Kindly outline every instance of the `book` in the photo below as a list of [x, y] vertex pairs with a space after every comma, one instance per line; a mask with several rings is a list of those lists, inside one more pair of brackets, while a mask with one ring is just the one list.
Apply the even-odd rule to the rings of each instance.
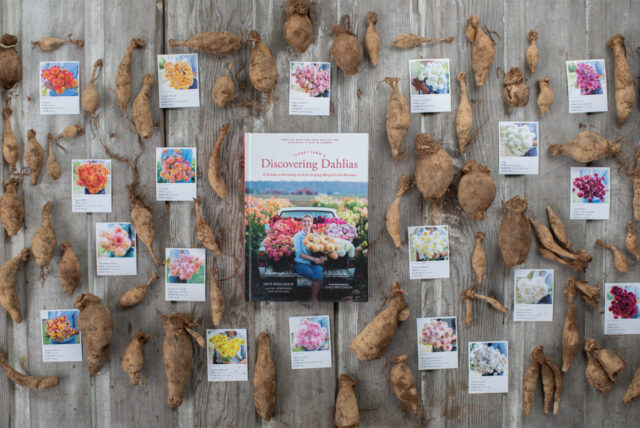
[[246, 133], [245, 141], [245, 300], [253, 301], [368, 301], [368, 134], [258, 134]]

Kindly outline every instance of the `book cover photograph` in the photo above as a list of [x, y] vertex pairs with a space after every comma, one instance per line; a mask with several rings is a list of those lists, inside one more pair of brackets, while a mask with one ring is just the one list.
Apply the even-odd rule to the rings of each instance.
[[350, 301], [363, 302], [368, 300], [368, 134], [258, 134], [246, 133], [245, 138], [245, 295], [246, 301]]

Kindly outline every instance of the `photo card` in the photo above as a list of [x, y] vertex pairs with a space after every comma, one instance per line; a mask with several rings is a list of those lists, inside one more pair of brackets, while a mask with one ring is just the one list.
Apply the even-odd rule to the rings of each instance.
[[498, 126], [499, 128], [499, 174], [504, 175], [537, 175], [539, 168], [539, 157], [540, 143], [538, 122], [514, 122], [500, 121]]
[[184, 147], [176, 148], [170, 148], [162, 147], [156, 149], [156, 201], [185, 201], [192, 202], [193, 198], [197, 197], [197, 171], [196, 148], [188, 148]]
[[596, 59], [592, 60], [576, 60], [566, 61], [569, 113], [605, 112], [608, 110], [607, 97], [607, 84], [605, 63], [604, 59]]
[[41, 310], [40, 312], [42, 339], [42, 352], [43, 362], [71, 362], [82, 361], [82, 346], [81, 335], [78, 325], [79, 310], [75, 309], [66, 309], [64, 310]]
[[409, 74], [411, 109], [411, 113], [420, 113], [451, 112], [451, 91], [450, 78], [449, 59], [416, 59], [409, 61]]
[[96, 225], [96, 236], [97, 276], [137, 275], [137, 249], [136, 233], [131, 222], [102, 223], [98, 222]]
[[416, 226], [408, 228], [409, 244], [409, 257], [410, 279], [422, 279], [449, 278], [450, 274], [449, 260], [450, 250], [449, 246], [448, 225], [436, 225], [434, 226]]
[[40, 109], [40, 115], [71, 115], [80, 113], [80, 92], [79, 61], [48, 61], [46, 62], [40, 62], [39, 79]]
[[158, 78], [159, 108], [169, 108], [200, 107], [198, 55], [194, 53], [187, 54], [179, 54], [157, 55], [157, 61], [158, 67], [157, 74]]
[[290, 345], [292, 369], [326, 368], [332, 366], [332, 359], [330, 325], [330, 319], [328, 315], [312, 316], [289, 317], [290, 335]]
[[206, 301], [206, 250], [203, 248], [165, 248], [165, 301]]
[[331, 62], [306, 62], [292, 61], [290, 64], [290, 70], [289, 75], [290, 79], [289, 102], [289, 115], [317, 115], [326, 116], [330, 115]]
[[639, 310], [640, 288], [640, 283], [605, 283], [605, 308], [604, 331], [604, 335], [621, 335], [640, 334], [640, 314]]
[[74, 159], [71, 161], [72, 173], [72, 212], [99, 213], [112, 212], [112, 166], [111, 159]]
[[453, 317], [439, 317], [417, 318], [418, 362], [418, 370], [427, 370], [458, 368], [458, 343], [457, 319], [454, 315]]
[[247, 334], [247, 329], [207, 329], [206, 333], [207, 339], [207, 356], [208, 382], [214, 382], [237, 381], [248, 381]]
[[553, 321], [554, 272], [552, 269], [514, 269], [514, 321]]
[[469, 381], [469, 394], [488, 393], [508, 393], [508, 341], [497, 341], [495, 342], [469, 342], [468, 347]]
[[599, 168], [593, 167], [571, 167], [570, 176], [571, 176], [570, 191], [570, 219], [587, 220], [609, 220], [612, 190], [611, 192], [611, 179], [610, 168], [606, 167]]

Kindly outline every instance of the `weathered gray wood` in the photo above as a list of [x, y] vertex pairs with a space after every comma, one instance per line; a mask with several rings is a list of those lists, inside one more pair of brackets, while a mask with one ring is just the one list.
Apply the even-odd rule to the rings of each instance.
[[[593, 164], [612, 167], [613, 203], [610, 221], [569, 221], [569, 168], [578, 163], [546, 154], [549, 143], [568, 140], [585, 127], [612, 139], [623, 136], [633, 147], [640, 132], [637, 105], [625, 126], [616, 123], [613, 57], [605, 42], [617, 31], [626, 36], [632, 75], [638, 71], [637, 2], [593, 0], [584, 2], [542, 0], [538, 2], [366, 0], [354, 2], [326, 1], [313, 4], [314, 40], [307, 53], [296, 55], [283, 38], [284, 1], [211, 2], [205, 1], [71, 1], [61, 5], [39, 0], [5, 1], [0, 7], [2, 31], [17, 34], [25, 75], [14, 91], [12, 125], [24, 155], [27, 129], [35, 128], [40, 143], [46, 147], [47, 132], [59, 133], [67, 124], [84, 124], [86, 136], [66, 143], [67, 151], [54, 150], [64, 174], [54, 182], [43, 171], [37, 187], [24, 180], [21, 187], [26, 209], [25, 227], [16, 237], [2, 239], [2, 263], [30, 244], [45, 201], [53, 200], [58, 243], [69, 240], [82, 265], [82, 283], [72, 297], [62, 294], [58, 277], [59, 250], [43, 285], [37, 264], [29, 262], [18, 286], [25, 320], [16, 326], [4, 312], [0, 326], [0, 349], [16, 367], [25, 356], [24, 369], [33, 374], [59, 374], [61, 386], [48, 392], [29, 392], [0, 376], [0, 426], [43, 426], [54, 421], [76, 426], [332, 426], [337, 375], [347, 373], [356, 380], [362, 426], [456, 425], [509, 426], [584, 426], [621, 425], [639, 417], [638, 405], [623, 406], [620, 399], [640, 361], [634, 353], [635, 336], [603, 336], [603, 315], [575, 300], [580, 338], [593, 337], [604, 346], [618, 350], [628, 363], [611, 393], [602, 397], [584, 380], [585, 355], [580, 351], [566, 376], [559, 416], [544, 415], [540, 389], [529, 418], [521, 412], [522, 378], [533, 348], [540, 344], [556, 363], [561, 360], [561, 331], [567, 307], [562, 294], [567, 278], [574, 276], [604, 287], [605, 281], [633, 282], [637, 266], [625, 275], [615, 271], [610, 254], [592, 244], [601, 237], [623, 249], [626, 222], [631, 216], [631, 183], [610, 159]], [[141, 192], [153, 213], [156, 226], [155, 253], [163, 257], [165, 247], [201, 247], [194, 235], [193, 203], [155, 203], [155, 146], [197, 146], [200, 167], [198, 191], [204, 214], [225, 252], [220, 258], [208, 253], [207, 267], [218, 267], [221, 286], [227, 302], [222, 326], [248, 328], [250, 374], [255, 360], [255, 339], [260, 330], [270, 333], [278, 377], [276, 416], [269, 424], [259, 419], [252, 406], [252, 382], [210, 383], [206, 380], [206, 352], [197, 348], [188, 392], [179, 411], [169, 409], [162, 354], [163, 330], [157, 314], [184, 310], [195, 315], [200, 333], [212, 327], [208, 303], [165, 303], [163, 280], [154, 283], [142, 305], [123, 311], [115, 306], [123, 291], [146, 280], [152, 271], [161, 274], [140, 242], [137, 277], [95, 277], [95, 222], [130, 220], [126, 185], [131, 181], [128, 166], [113, 160], [113, 212], [109, 214], [71, 214], [69, 188], [71, 158], [106, 156], [85, 116], [39, 116], [38, 73], [41, 59], [80, 60], [82, 89], [97, 58], [103, 58], [105, 67], [96, 84], [101, 96], [98, 124], [100, 137], [116, 152], [133, 159], [139, 150], [135, 129], [117, 105], [114, 87], [117, 68], [131, 37], [140, 37], [149, 43], [133, 55], [132, 99], [137, 94], [146, 71], [156, 75], [156, 54], [188, 51], [168, 48], [168, 38], [183, 39], [201, 31], [227, 30], [244, 34], [256, 28], [275, 56], [281, 78], [274, 92], [278, 99], [268, 112], [251, 113], [243, 107], [218, 108], [211, 99], [211, 88], [232, 58], [235, 71], [248, 61], [250, 47], [228, 57], [200, 53], [201, 105], [199, 109], [158, 110], [157, 85], [151, 94], [152, 117], [158, 125], [140, 157]], [[248, 303], [244, 301], [243, 132], [366, 132], [370, 142], [370, 279], [368, 304]], [[516, 323], [481, 302], [474, 303], [474, 326], [466, 328], [459, 293], [475, 279], [469, 264], [474, 232], [483, 230], [489, 266], [482, 290], [513, 308], [513, 272], [503, 264], [497, 242], [497, 228], [502, 214], [501, 203], [516, 195], [527, 197], [530, 215], [546, 222], [545, 204], [549, 203], [565, 221], [574, 246], [588, 249], [595, 257], [585, 275], [539, 257], [535, 242], [524, 267], [555, 269], [554, 323]], [[499, 191], [483, 222], [468, 220], [451, 192], [440, 205], [423, 201], [415, 188], [406, 194], [401, 204], [403, 226], [448, 223], [452, 252], [450, 280], [408, 281], [407, 246], [395, 251], [384, 225], [384, 213], [392, 200], [399, 173], [413, 175], [415, 163], [414, 144], [417, 133], [431, 133], [453, 158], [457, 178], [464, 162], [474, 159], [490, 167]], [[380, 64], [374, 69], [365, 55], [359, 75], [348, 77], [334, 65], [330, 117], [288, 116], [289, 60], [329, 60], [333, 38], [329, 29], [344, 13], [351, 16], [352, 31], [363, 41], [368, 10], [377, 11], [382, 45]], [[115, 320], [113, 347], [100, 374], [90, 378], [85, 363], [42, 363], [39, 310], [70, 307], [82, 292], [96, 293], [111, 308]], [[382, 81], [385, 76], [401, 77], [400, 90], [409, 100], [407, 61], [417, 58], [450, 58], [453, 112], [431, 115], [414, 114], [404, 144], [408, 157], [400, 163], [392, 159], [384, 125], [388, 88]], [[412, 316], [401, 325], [384, 357], [374, 362], [360, 363], [348, 348], [349, 341], [382, 309], [395, 279], [408, 291]], [[541, 147], [539, 176], [498, 176], [497, 127], [498, 120], [538, 120], [540, 125]], [[332, 369], [291, 370], [288, 341], [289, 316], [329, 314], [335, 349]], [[415, 317], [457, 315], [459, 323], [459, 369], [417, 372]], [[606, 58], [610, 111], [600, 114], [567, 114], [565, 59]], [[509, 394], [468, 395], [467, 342], [481, 340], [509, 340]], [[471, 44], [465, 38], [465, 19], [477, 13], [482, 25], [496, 32], [496, 59], [484, 88], [475, 86], [470, 60]], [[391, 390], [387, 358], [407, 351], [425, 413], [423, 421], [404, 409]], [[455, 75], [466, 70], [475, 127], [483, 126], [467, 153], [459, 155], [454, 125], [460, 90]], [[121, 354], [138, 327], [153, 336], [145, 348], [144, 386], [132, 387], [120, 366]], [[206, 183], [207, 161], [221, 125], [226, 121], [233, 127], [222, 149], [222, 164], [227, 174], [228, 197], [220, 200]], [[531, 91], [530, 103], [522, 109], [506, 108], [501, 99], [502, 73], [514, 65], [524, 69]], [[452, 44], [429, 44], [406, 51], [390, 47], [392, 39], [403, 32], [456, 37]], [[32, 48], [29, 40], [69, 33], [86, 41], [83, 49], [68, 44], [51, 53]], [[536, 104], [539, 77], [550, 77], [556, 98], [549, 114], [541, 119]], [[540, 65], [534, 75], [525, 68], [524, 53], [530, 28], [539, 32]], [[248, 84], [246, 68], [237, 77]], [[3, 161], [0, 170], [6, 180], [8, 171]]]

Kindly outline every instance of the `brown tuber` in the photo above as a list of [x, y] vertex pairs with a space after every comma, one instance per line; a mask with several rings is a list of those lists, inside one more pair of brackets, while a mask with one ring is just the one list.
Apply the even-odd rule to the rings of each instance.
[[607, 376], [612, 382], [616, 381], [618, 374], [622, 371], [626, 364], [625, 360], [615, 351], [610, 349], [602, 349], [594, 339], [586, 338], [584, 344], [584, 348], [585, 352], [595, 354], [595, 357], [601, 365]]
[[627, 223], [627, 234], [625, 238], [625, 246], [628, 251], [638, 260], [640, 260], [639, 246], [638, 241], [638, 237], [634, 229], [633, 223], [630, 219]]
[[22, 62], [15, 48], [18, 41], [17, 36], [6, 33], [0, 38], [0, 88], [7, 91], [13, 87], [17, 82], [21, 80], [22, 74]]
[[53, 133], [48, 133], [48, 155], [47, 160], [45, 164], [45, 170], [47, 174], [51, 179], [56, 180], [61, 176], [61, 171], [60, 166], [58, 162], [55, 157], [53, 150]]
[[156, 81], [151, 74], [147, 73], [144, 77], [143, 84], [133, 103], [133, 122], [138, 133], [141, 138], [150, 138], [153, 134], [153, 121], [151, 111], [149, 104], [149, 97], [151, 93], [151, 89]]
[[539, 108], [541, 116], [544, 117], [549, 110], [554, 100], [554, 94], [552, 89], [550, 85], [550, 78], [541, 78], [537, 80], [539, 90], [539, 94], [537, 100], [537, 104]]
[[400, 78], [389, 77], [385, 77], [385, 81], [390, 87], [390, 97], [386, 107], [386, 127], [387, 137], [391, 147], [392, 155], [395, 159], [403, 159], [406, 153], [402, 147], [402, 143], [410, 126], [410, 112], [408, 103], [399, 90], [397, 85]]
[[144, 298], [152, 282], [159, 279], [159, 277], [154, 271], [151, 276], [145, 284], [135, 287], [129, 290], [123, 294], [118, 303], [118, 306], [122, 308], [126, 308], [134, 306], [141, 302]]
[[475, 244], [474, 248], [472, 252], [472, 267], [475, 273], [476, 281], [475, 288], [480, 289], [482, 285], [484, 275], [486, 271], [487, 267], [487, 261], [486, 254], [482, 245], [482, 242], [485, 237], [485, 233], [479, 232], [475, 232]]
[[27, 165], [30, 169], [31, 184], [34, 185], [38, 184], [39, 175], [41, 171], [44, 157], [44, 150], [36, 138], [36, 132], [32, 129], [28, 131], [28, 144], [25, 159]]
[[501, 220], [498, 231], [498, 241], [503, 259], [508, 267], [513, 267], [525, 262], [531, 247], [532, 241], [532, 237], [531, 224], [527, 220], [524, 214], [527, 209], [527, 200], [518, 196], [516, 196], [506, 202], [505, 207], [505, 213]]
[[504, 88], [502, 93], [504, 102], [508, 105], [516, 108], [525, 106], [528, 102], [529, 98], [530, 88], [524, 83], [524, 75], [519, 67], [514, 67], [504, 76]]
[[466, 33], [467, 39], [473, 43], [472, 52], [472, 65], [475, 75], [475, 82], [478, 87], [484, 86], [488, 76], [489, 71], [495, 59], [495, 42], [484, 32], [480, 26], [479, 20], [476, 15], [471, 15], [467, 20]]
[[153, 245], [155, 237], [155, 230], [153, 224], [153, 217], [151, 211], [135, 193], [136, 192], [130, 193], [130, 200], [131, 222], [134, 227], [137, 236], [148, 249], [153, 260], [157, 266], [164, 266], [164, 260], [158, 259], [155, 254], [153, 249]]
[[634, 373], [632, 380], [623, 397], [621, 401], [625, 404], [629, 404], [631, 403], [640, 396], [640, 367]]
[[508, 309], [497, 300], [497, 299], [479, 294], [474, 291], [472, 285], [466, 289], [460, 294], [460, 298], [465, 302], [465, 325], [469, 326], [473, 326], [473, 321], [472, 300], [477, 298], [483, 300], [496, 309], [504, 314], [508, 314]]
[[415, 414], [420, 415], [422, 411], [414, 381], [414, 377], [410, 369], [405, 362], [409, 356], [405, 353], [391, 359], [394, 364], [391, 370], [390, 376], [393, 387], [394, 393], [400, 400], [404, 404], [412, 410]]
[[59, 269], [60, 282], [61, 282], [63, 288], [63, 292], [68, 295], [72, 295], [79, 284], [81, 279], [81, 270], [79, 261], [73, 251], [71, 242], [63, 241], [60, 246], [60, 248], [63, 253], [60, 260]]
[[363, 58], [363, 50], [362, 46], [356, 37], [350, 30], [350, 17], [347, 15], [343, 15], [340, 20], [340, 24], [331, 27], [331, 31], [335, 37], [332, 47], [331, 54], [339, 68], [343, 70], [349, 76], [359, 73], [359, 66]]
[[440, 42], [450, 43], [455, 39], [451, 36], [442, 38], [427, 38], [414, 34], [401, 34], [392, 42], [392, 46], [405, 49], [415, 47], [425, 43]]
[[579, 334], [577, 326], [574, 303], [574, 298], [577, 291], [573, 282], [568, 280], [566, 286], [564, 293], [565, 298], [568, 302], [568, 308], [562, 331], [562, 371], [567, 372], [575, 357], [575, 355], [579, 346]]
[[4, 263], [0, 268], [0, 304], [9, 314], [14, 323], [22, 323], [22, 316], [20, 304], [17, 291], [18, 274], [21, 266], [29, 260], [30, 256], [30, 252], [29, 248], [23, 248], [17, 256]]
[[406, 292], [401, 289], [398, 282], [394, 282], [392, 286], [392, 297], [386, 308], [381, 312], [350, 342], [349, 347], [359, 361], [369, 361], [380, 358], [391, 342], [395, 334], [398, 327], [398, 321], [405, 321], [410, 316], [410, 310], [408, 305], [403, 296]]
[[9, 365], [1, 351], [0, 354], [0, 365], [7, 376], [10, 379], [15, 383], [25, 388], [42, 390], [58, 386], [59, 382], [59, 378], [56, 376], [49, 376], [45, 377], [37, 376], [31, 376], [23, 374], [19, 372]]
[[271, 51], [263, 41], [257, 31], [253, 30], [249, 34], [248, 40], [254, 42], [254, 46], [251, 52], [249, 60], [249, 74], [250, 80], [255, 89], [266, 94], [271, 93], [277, 84], [279, 77], [275, 60]]
[[61, 134], [59, 134], [56, 138], [56, 140], [65, 139], [71, 139], [76, 137], [80, 135], [84, 135], [85, 131], [83, 127], [79, 125], [67, 125], [69, 126], [65, 127]]
[[221, 128], [216, 142], [209, 158], [209, 162], [207, 174], [209, 183], [212, 188], [220, 198], [226, 198], [227, 196], [226, 184], [220, 167], [220, 153], [223, 141], [231, 129], [229, 123], [224, 123]]
[[616, 111], [619, 124], [621, 125], [625, 123], [632, 110], [633, 105], [635, 101], [635, 90], [628, 62], [626, 56], [626, 50], [624, 44], [625, 40], [623, 34], [616, 34], [608, 41], [607, 46], [613, 49], [615, 61], [615, 87]]
[[113, 334], [113, 318], [110, 311], [100, 298], [92, 294], [85, 293], [77, 297], [73, 308], [79, 309], [80, 313], [78, 317], [78, 326], [82, 335], [83, 347], [85, 350], [90, 375], [96, 375], [101, 368], [111, 347], [111, 343]]
[[615, 246], [606, 244], [606, 243], [599, 239], [595, 241], [596, 245], [609, 250], [612, 252], [614, 259], [614, 265], [616, 269], [620, 272], [624, 273], [629, 271], [629, 263], [623, 253], [619, 250]]
[[285, 8], [285, 12], [288, 16], [283, 25], [283, 31], [286, 42], [293, 48], [295, 53], [305, 53], [313, 39], [313, 24], [310, 18], [310, 4], [305, 0], [288, 0]]
[[576, 252], [572, 249], [571, 242], [566, 233], [566, 228], [559, 216], [555, 213], [550, 205], [546, 205], [546, 211], [548, 220], [551, 230], [557, 241], [561, 244], [568, 250], [573, 253]]
[[227, 68], [224, 76], [220, 77], [215, 83], [212, 90], [212, 97], [215, 103], [220, 107], [226, 107], [230, 105], [235, 96], [235, 92], [234, 85], [233, 81], [229, 73], [233, 63], [232, 61], [228, 61]]
[[355, 381], [345, 374], [341, 374], [339, 377], [338, 393], [336, 398], [334, 422], [337, 428], [354, 428], [359, 426], [359, 411], [357, 399], [355, 392]]
[[4, 193], [0, 200], [0, 220], [8, 236], [15, 236], [23, 225], [25, 209], [23, 200], [18, 196], [17, 191], [20, 180], [15, 178], [11, 178], [3, 183]]
[[36, 262], [41, 268], [41, 275], [44, 276], [44, 268], [49, 266], [54, 255], [57, 246], [55, 229], [52, 224], [51, 215], [52, 206], [51, 202], [47, 202], [43, 207], [41, 213], [41, 223], [34, 233], [32, 240], [32, 251]]
[[523, 413], [526, 417], [530, 415], [535, 398], [535, 394], [537, 386], [538, 378], [540, 375], [540, 366], [534, 357], [536, 350], [543, 348], [540, 346], [534, 349], [529, 365], [525, 372], [523, 380], [523, 397], [522, 401], [523, 409]]
[[443, 150], [433, 137], [428, 134], [418, 134], [415, 142], [418, 159], [416, 163], [415, 172], [415, 181], [423, 199], [427, 199], [432, 201], [439, 200], [445, 195], [453, 179], [453, 166], [451, 158], [447, 152]]
[[582, 131], [570, 141], [564, 143], [552, 144], [549, 146], [548, 151], [552, 156], [563, 155], [571, 158], [579, 162], [586, 163], [601, 159], [618, 154], [622, 151], [621, 143], [617, 141], [611, 142], [605, 138], [591, 131]]
[[[544, 397], [544, 413], [548, 414], [553, 407], [553, 414], [557, 415], [559, 408], [559, 403], [562, 395], [563, 385], [563, 380], [562, 373], [557, 365], [545, 355], [542, 346], [538, 346], [532, 353], [532, 360], [536, 361], [540, 369], [540, 376], [542, 381]], [[529, 382], [533, 382], [533, 389], [535, 392], [535, 385], [536, 379], [533, 380], [529, 379]], [[533, 393], [531, 396], [531, 405], [533, 402]], [[531, 384], [527, 387], [531, 390]], [[529, 412], [531, 407], [529, 403]], [[526, 382], [524, 385], [527, 388]], [[525, 382], [527, 380], [525, 375]]]
[[13, 132], [10, 118], [12, 114], [12, 111], [7, 102], [7, 105], [3, 111], [3, 116], [5, 121], [5, 125], [2, 142], [2, 151], [4, 159], [9, 165], [11, 172], [16, 171], [16, 164], [19, 158], [19, 149], [16, 138]]
[[75, 40], [71, 39], [72, 34], [68, 34], [67, 39], [63, 39], [55, 37], [49, 37], [41, 39], [37, 41], [31, 41], [32, 45], [37, 46], [44, 51], [52, 51], [57, 49], [65, 43], [69, 43], [74, 44], [78, 47], [82, 48], [84, 45], [84, 40]]
[[261, 418], [267, 421], [270, 421], [275, 412], [276, 394], [276, 371], [270, 349], [270, 340], [268, 334], [261, 332], [257, 338], [258, 346], [253, 379], [253, 398], [256, 411]]
[[378, 17], [375, 12], [369, 11], [366, 16], [368, 27], [365, 34], [364, 44], [368, 55], [370, 59], [373, 66], [377, 67], [378, 63], [381, 41], [380, 37], [375, 27], [377, 23]]
[[460, 153], [464, 153], [473, 140], [472, 135], [472, 129], [473, 119], [471, 107], [467, 94], [466, 73], [462, 72], [458, 74], [457, 78], [459, 82], [461, 90], [460, 100], [456, 118], [456, 133], [458, 142], [458, 146]]
[[219, 287], [217, 282], [216, 277], [218, 270], [215, 268], [211, 268], [209, 271], [210, 284], [209, 293], [209, 297], [211, 310], [212, 322], [213, 326], [216, 327], [220, 325], [224, 315], [224, 297]]
[[100, 97], [98, 92], [95, 86], [96, 72], [98, 68], [102, 71], [103, 63], [102, 59], [99, 59], [94, 63], [89, 83], [84, 90], [81, 95], [81, 100], [80, 98], [81, 105], [84, 111], [91, 116], [95, 115], [100, 103]]
[[398, 180], [397, 192], [393, 201], [386, 211], [385, 217], [386, 229], [393, 241], [396, 248], [399, 248], [402, 244], [402, 224], [400, 212], [400, 201], [405, 192], [411, 188], [414, 184], [413, 180], [402, 173]]
[[196, 215], [196, 225], [195, 229], [198, 240], [210, 251], [214, 252], [217, 256], [221, 256], [221, 251], [216, 239], [210, 227], [206, 222], [200, 213], [201, 207], [200, 208], [201, 203], [198, 198], [194, 198], [194, 204]]
[[116, 77], [116, 96], [121, 110], [126, 110], [131, 97], [131, 62], [133, 53], [135, 49], [146, 47], [146, 42], [140, 39], [132, 38], [121, 62], [119, 65]]
[[134, 386], [139, 384], [141, 380], [141, 376], [140, 374], [143, 367], [144, 358], [143, 351], [143, 346], [149, 339], [151, 337], [138, 329], [135, 333], [134, 337], [126, 348], [123, 354], [121, 366], [127, 375], [128, 375], [132, 385]]
[[189, 335], [193, 337], [198, 345], [203, 348], [206, 346], [201, 335], [191, 329], [197, 325], [192, 316], [186, 313], [175, 313], [160, 316], [163, 323], [165, 334], [163, 346], [163, 358], [167, 380], [168, 392], [168, 405], [174, 409], [180, 406], [186, 393], [187, 388], [193, 365], [193, 347]]
[[178, 47], [183, 46], [198, 51], [221, 55], [230, 54], [242, 48], [243, 44], [242, 40], [234, 33], [226, 30], [219, 32], [205, 32], [199, 33], [191, 37], [184, 41], [176, 41], [172, 39], [169, 40], [170, 47]]
[[539, 54], [536, 42], [538, 34], [535, 30], [530, 30], [528, 34], [528, 38], [529, 44], [525, 52], [525, 58], [531, 72], [531, 73], [535, 73], [536, 67], [539, 61]]
[[496, 194], [496, 185], [490, 175], [490, 169], [486, 166], [480, 164], [474, 160], [465, 163], [462, 168], [462, 176], [459, 183], [457, 193], [457, 197], [461, 207], [467, 216], [474, 220], [484, 220], [486, 211], [491, 206]]

